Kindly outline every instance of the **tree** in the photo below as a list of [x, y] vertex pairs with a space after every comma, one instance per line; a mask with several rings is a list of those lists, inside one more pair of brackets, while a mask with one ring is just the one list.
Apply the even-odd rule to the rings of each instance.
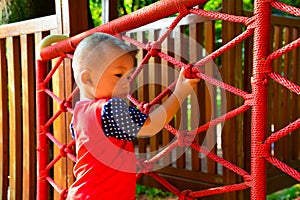
[[[158, 1], [159, 0], [119, 0], [115, 2], [118, 4], [118, 15], [119, 17], [125, 15], [126, 15], [141, 8], [149, 5]], [[102, 22], [102, 0], [89, 0], [91, 13], [94, 23], [95, 26], [99, 26]]]
[[0, 3], [0, 24], [12, 23], [14, 22], [45, 16], [53, 14], [55, 14], [55, 1], [53, 0], [2, 0]]

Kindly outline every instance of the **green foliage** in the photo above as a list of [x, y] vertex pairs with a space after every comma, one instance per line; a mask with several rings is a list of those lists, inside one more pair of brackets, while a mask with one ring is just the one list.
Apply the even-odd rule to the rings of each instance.
[[90, 0], [89, 3], [91, 4], [89, 4], [92, 17], [93, 21], [95, 26], [97, 26], [101, 25], [102, 19], [102, 7], [101, 0]]
[[155, 199], [158, 200], [161, 198], [170, 196], [174, 196], [171, 192], [165, 191], [159, 190], [161, 189], [154, 188], [150, 188], [145, 186], [139, 185], [137, 185], [136, 188], [136, 193], [137, 197], [141, 196], [142, 195], [146, 195], [148, 199], [153, 200]]
[[300, 184], [297, 184], [291, 187], [280, 191], [269, 195], [267, 196], [267, 200], [293, 200], [297, 198], [298, 197], [300, 197]]
[[205, 10], [215, 10], [213, 11], [220, 10], [222, 7], [222, 0], [216, 0], [212, 1], [209, 1], [205, 4], [204, 9]]
[[254, 0], [243, 0], [243, 9], [247, 11], [253, 11], [254, 6], [253, 1]]
[[42, 0], [44, 1], [36, 0], [7, 0], [9, 1], [4, 1], [0, 2], [0, 24], [4, 24], [11, 23], [24, 20], [50, 15], [55, 13], [55, 7], [54, 0]]
[[[149, 5], [158, 1], [159, 0], [118, 0], [118, 15], [119, 17], [133, 12], [139, 9]], [[102, 16], [101, 18], [102, 13], [102, 9], [101, 0], [89, 0], [90, 7], [92, 18], [94, 22], [94, 25], [97, 26], [101, 25], [102, 21]]]
[[14, 1], [1, 3], [1, 19], [0, 24], [3, 24], [17, 22], [17, 21], [29, 19], [31, 14], [30, 9], [29, 3], [25, 0], [16, 0]]

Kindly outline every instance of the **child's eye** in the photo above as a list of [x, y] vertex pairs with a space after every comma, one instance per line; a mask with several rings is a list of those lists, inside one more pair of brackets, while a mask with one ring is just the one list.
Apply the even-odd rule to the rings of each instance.
[[115, 74], [116, 77], [121, 78], [123, 75], [124, 74]]

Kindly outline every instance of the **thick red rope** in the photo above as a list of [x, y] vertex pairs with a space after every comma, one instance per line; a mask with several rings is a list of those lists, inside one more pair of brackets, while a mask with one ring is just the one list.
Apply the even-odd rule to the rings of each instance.
[[[72, 52], [83, 38], [95, 32], [104, 32], [112, 34], [117, 34], [146, 24], [179, 12], [179, 14], [161, 37], [155, 41], [145, 44], [126, 36], [122, 35], [122, 39], [136, 46], [148, 51], [131, 78], [132, 82], [142, 70], [152, 56], [158, 56], [176, 66], [185, 69], [190, 79], [197, 77], [209, 83], [241, 97], [245, 100], [243, 105], [227, 113], [200, 126], [196, 130], [180, 132], [170, 125], [164, 127], [178, 139], [149, 160], [142, 159], [137, 162], [140, 170], [137, 174], [138, 180], [143, 173], [151, 176], [181, 199], [188, 199], [222, 193], [241, 190], [251, 187], [251, 199], [265, 199], [265, 160], [291, 176], [300, 182], [300, 173], [274, 157], [270, 156], [270, 148], [271, 144], [299, 128], [300, 124], [300, 118], [270, 136], [265, 141], [266, 104], [268, 77], [272, 79], [300, 96], [300, 86], [273, 72], [271, 68], [271, 61], [300, 46], [300, 38], [270, 54], [268, 44], [264, 43], [269, 40], [270, 6], [300, 17], [300, 9], [276, 1], [266, 0], [257, 0], [255, 6], [255, 14], [252, 18], [202, 10], [190, 7], [207, 1], [189, 0], [183, 1], [171, 0], [159, 2], [130, 15], [116, 20], [49, 47], [42, 51], [41, 55], [43, 59], [38, 67], [44, 66], [45, 62], [56, 57], [60, 57], [56, 64], [48, 74], [44, 76], [44, 70], [38, 76], [37, 88], [39, 105], [43, 104], [45, 94], [49, 95], [52, 99], [60, 104], [60, 109], [49, 119], [39, 120], [38, 133], [41, 141], [38, 146], [38, 153], [47, 150], [46, 138], [50, 140], [60, 149], [60, 153], [51, 161], [47, 165], [43, 160], [43, 168], [39, 169], [39, 180], [38, 193], [43, 191], [43, 184], [39, 182], [46, 180], [61, 194], [60, 198], [65, 199], [68, 189], [61, 189], [48, 174], [49, 171], [60, 158], [68, 156], [75, 162], [75, 158], [72, 149], [74, 141], [65, 145], [61, 143], [47, 130], [56, 119], [64, 112], [72, 112], [71, 103], [73, 97], [78, 91], [77, 87], [68, 98], [62, 100], [47, 88], [47, 85], [65, 57], [72, 58]], [[247, 27], [245, 31], [214, 52], [193, 64], [186, 64], [160, 51], [160, 45], [167, 38], [183, 17], [190, 13], [210, 18], [223, 20], [231, 22], [242, 23]], [[181, 191], [152, 170], [155, 163], [178, 146], [185, 146], [190, 145], [194, 149], [244, 178], [245, 182], [237, 184], [223, 186], [200, 191], [193, 191], [187, 190]], [[252, 119], [251, 168], [250, 173], [199, 145], [193, 138], [197, 134], [207, 131], [209, 127], [214, 126], [247, 111], [252, 107], [253, 121]], [[254, 32], [254, 63], [251, 94], [214, 78], [204, 73], [201, 67], [211, 61], [253, 34]], [[160, 94], [149, 103], [145, 102], [140, 102], [132, 96], [128, 96], [129, 100], [140, 108], [143, 112], [148, 113], [152, 105], [159, 103], [163, 97], [169, 95], [176, 84], [176, 80]], [[41, 117], [41, 106], [38, 111]], [[38, 160], [42, 159], [39, 153]]]

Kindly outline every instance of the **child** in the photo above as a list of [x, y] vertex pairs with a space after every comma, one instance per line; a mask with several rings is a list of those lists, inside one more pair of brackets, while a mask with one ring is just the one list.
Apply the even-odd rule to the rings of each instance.
[[76, 142], [77, 161], [74, 167], [74, 173], [77, 180], [70, 186], [67, 199], [92, 199], [107, 200], [105, 199], [131, 200], [135, 199], [135, 193], [136, 179], [135, 175], [136, 169], [136, 160], [134, 152], [133, 141], [135, 137], [153, 136], [163, 128], [172, 118], [179, 108], [181, 103], [190, 92], [199, 80], [197, 79], [186, 79], [183, 74], [183, 70], [181, 70], [177, 84], [173, 93], [165, 102], [154, 110], [148, 115], [144, 114], [134, 107], [129, 107], [124, 99], [129, 93], [130, 86], [129, 79], [135, 63], [133, 50], [122, 41], [112, 36], [102, 33], [94, 33], [81, 41], [74, 52], [73, 63], [73, 69], [74, 77], [80, 91], [80, 101], [76, 103], [74, 110], [72, 128]]

